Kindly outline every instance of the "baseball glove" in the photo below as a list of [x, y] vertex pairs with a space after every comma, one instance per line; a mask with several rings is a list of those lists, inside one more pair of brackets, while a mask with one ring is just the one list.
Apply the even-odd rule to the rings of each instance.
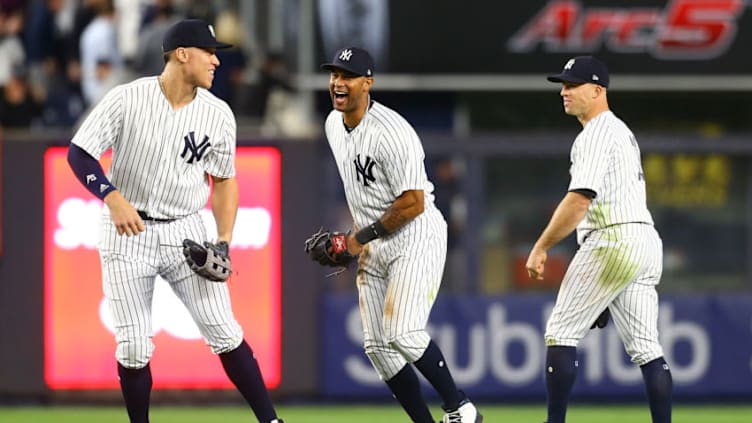
[[599, 328], [599, 329], [603, 328], [608, 324], [610, 315], [610, 311], [607, 307], [598, 317], [594, 323], [592, 324], [591, 329]]
[[202, 245], [190, 239], [183, 240], [183, 252], [187, 262], [193, 271], [198, 274], [211, 281], [220, 282], [226, 281], [230, 275], [232, 270], [231, 262], [229, 256], [229, 246], [227, 242], [221, 241], [215, 244], [206, 241]]
[[339, 267], [346, 267], [356, 258], [347, 251], [347, 233], [324, 231], [322, 228], [305, 241], [304, 250], [309, 256], [313, 260], [324, 266]]

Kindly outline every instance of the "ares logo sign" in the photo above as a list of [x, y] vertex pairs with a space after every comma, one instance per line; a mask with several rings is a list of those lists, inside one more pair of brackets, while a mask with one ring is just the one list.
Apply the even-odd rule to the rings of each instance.
[[507, 44], [509, 51], [516, 53], [530, 53], [540, 45], [545, 52], [566, 53], [596, 52], [603, 48], [615, 53], [646, 53], [660, 59], [671, 60], [702, 60], [717, 57], [725, 53], [737, 34], [737, 21], [744, 12], [745, 0], [673, 0], [664, 9], [654, 8], [615, 7], [609, 8], [583, 8], [578, 0], [552, 0], [520, 30], [511, 37]]

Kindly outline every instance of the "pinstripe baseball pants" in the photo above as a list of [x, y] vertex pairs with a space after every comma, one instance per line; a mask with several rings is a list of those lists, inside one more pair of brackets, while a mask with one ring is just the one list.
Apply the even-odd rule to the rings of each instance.
[[655, 286], [659, 283], [662, 271], [662, 241], [652, 225], [639, 223], [627, 223], [593, 231], [587, 235], [566, 271], [556, 302], [546, 327], [545, 340], [547, 345], [575, 346], [587, 333], [592, 323], [605, 308], [609, 308], [618, 333], [634, 363], [642, 365], [664, 355], [658, 340], [657, 320], [658, 316], [658, 297]]
[[191, 271], [182, 253], [182, 242], [186, 237], [200, 242], [208, 238], [201, 217], [197, 214], [170, 222], [145, 222], [146, 230], [133, 237], [118, 236], [108, 214], [103, 215], [102, 236], [99, 247], [102, 266], [103, 288], [113, 319], [117, 344], [116, 355], [117, 361], [127, 368], [141, 368], [147, 365], [154, 350], [152, 322], [152, 302], [156, 275], [168, 282], [173, 291], [186, 307], [212, 351], [217, 354], [234, 350], [242, 342], [243, 333], [232, 312], [227, 284], [208, 281]]
[[425, 327], [440, 286], [446, 257], [447, 241], [446, 225], [442, 223], [443, 230], [433, 230], [427, 238], [417, 241], [405, 241], [394, 256], [388, 249], [396, 247], [388, 241], [379, 240], [368, 244], [365, 254], [361, 254], [357, 279], [359, 302], [364, 333], [364, 349], [373, 366], [383, 380], [389, 380], [407, 364], [419, 360], [431, 340]]

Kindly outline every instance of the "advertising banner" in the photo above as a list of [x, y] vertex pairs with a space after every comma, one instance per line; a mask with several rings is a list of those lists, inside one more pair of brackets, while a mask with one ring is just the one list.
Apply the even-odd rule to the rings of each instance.
[[[509, 295], [495, 298], [440, 296], [432, 311], [429, 328], [432, 337], [442, 350], [458, 385], [474, 396], [524, 399], [545, 397], [544, 375], [545, 347], [542, 337], [546, 321], [555, 300], [554, 295]], [[659, 329], [666, 359], [671, 366], [676, 395], [684, 397], [752, 396], [752, 294], [730, 295], [661, 296]], [[388, 392], [372, 368], [362, 349], [362, 329], [356, 295], [330, 295], [323, 300], [323, 319], [321, 390], [329, 397], [362, 399], [382, 397]], [[603, 330], [591, 330], [578, 346], [579, 370], [573, 394], [596, 398], [623, 397], [639, 397], [645, 394], [640, 369], [629, 361], [612, 322]]]
[[[102, 203], [85, 190], [70, 170], [66, 160], [67, 147], [52, 147], [45, 155], [45, 377], [49, 389], [118, 389], [113, 329], [108, 306], [103, 296], [99, 255], [96, 249], [99, 234]], [[264, 371], [265, 381], [270, 388], [278, 387], [281, 377], [281, 250], [280, 153], [275, 147], [239, 147], [237, 151], [236, 172], [240, 188], [240, 204], [230, 252], [235, 272], [229, 281], [235, 315], [245, 330], [245, 335]], [[157, 277], [152, 308], [155, 350], [151, 363], [155, 388], [189, 389], [232, 388], [217, 357], [211, 353], [187, 311], [164, 280]], [[211, 238], [217, 231], [209, 208], [201, 212]], [[109, 166], [110, 157], [103, 157], [102, 164], [106, 170]]]
[[544, 0], [508, 2], [434, 0], [429, 8], [420, 2], [388, 1], [361, 1], [358, 7], [348, 7], [348, 0], [318, 0], [318, 30], [321, 41], [320, 63], [330, 58], [338, 48], [349, 45], [363, 47], [372, 52], [376, 61], [376, 73], [417, 74], [535, 74], [556, 72], [571, 57], [584, 54], [593, 54], [605, 60], [614, 71], [623, 74], [745, 74], [752, 71], [752, 61], [747, 60], [746, 46], [752, 41], [751, 17], [746, 0]]

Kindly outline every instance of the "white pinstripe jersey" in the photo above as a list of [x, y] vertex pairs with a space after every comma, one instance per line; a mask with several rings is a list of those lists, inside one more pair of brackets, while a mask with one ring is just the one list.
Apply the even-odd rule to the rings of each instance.
[[236, 120], [228, 105], [205, 89], [197, 88], [197, 94], [191, 103], [174, 111], [161, 90], [157, 77], [150, 76], [113, 88], [93, 109], [71, 141], [97, 159], [109, 149], [113, 149], [113, 158], [108, 177], [113, 184], [135, 208], [157, 218], [174, 218], [190, 215], [207, 205], [210, 189], [207, 173], [222, 178], [232, 177], [235, 173]]
[[606, 111], [599, 114], [588, 122], [574, 141], [571, 151], [570, 183], [569, 190], [586, 189], [594, 191], [596, 194], [584, 219], [578, 224], [577, 231], [578, 242], [582, 243], [583, 239], [590, 231], [622, 223], [637, 222], [653, 224], [652, 216], [647, 208], [645, 183], [639, 147], [633, 134], [626, 124], [610, 111]]
[[[393, 236], [406, 236], [416, 240], [426, 238], [431, 231], [439, 229], [445, 221], [434, 204], [433, 185], [427, 177], [424, 165], [425, 156], [420, 139], [410, 124], [395, 111], [373, 100], [371, 105], [357, 126], [348, 132], [344, 124], [342, 113], [336, 110], [331, 111], [325, 123], [325, 131], [342, 180], [349, 209], [357, 227], [362, 228], [380, 218], [399, 195], [408, 190], [422, 190], [424, 194], [424, 212], [413, 221], [398, 230]], [[378, 241], [388, 240], [393, 237], [389, 237]]]

